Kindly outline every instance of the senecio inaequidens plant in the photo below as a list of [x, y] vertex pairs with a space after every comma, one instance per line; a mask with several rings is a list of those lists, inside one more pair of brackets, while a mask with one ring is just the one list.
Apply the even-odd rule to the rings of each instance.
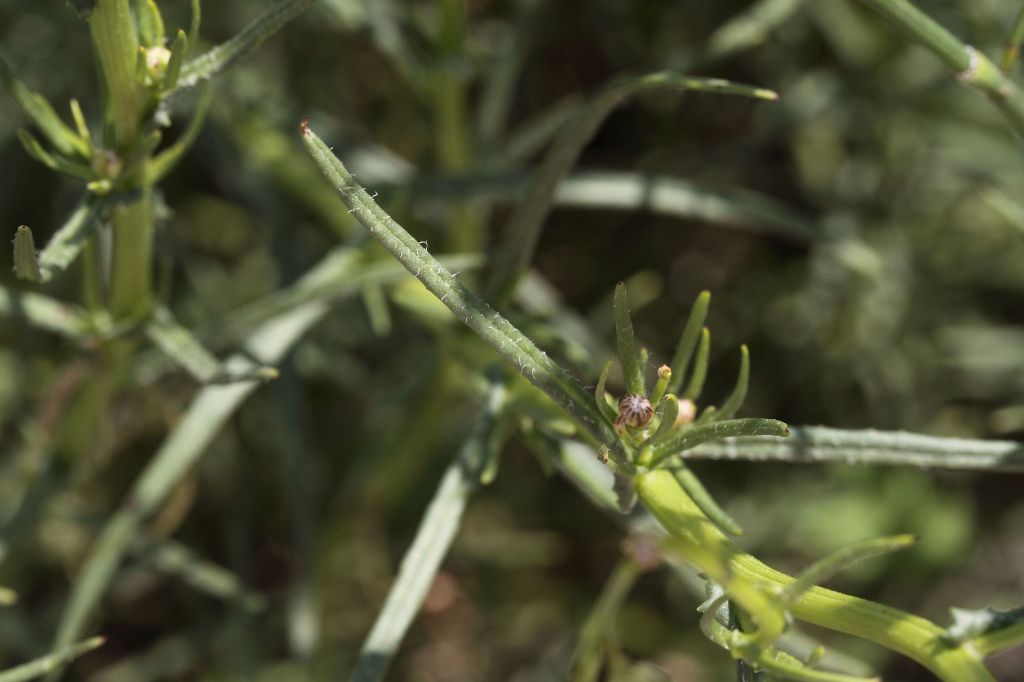
[[[698, 297], [670, 365], [660, 367], [650, 392], [645, 383], [648, 352], [637, 349], [624, 284], [615, 288], [614, 313], [619, 358], [627, 393], [617, 400], [605, 391], [612, 362], [605, 363], [595, 393], [588, 393], [576, 379], [536, 347], [534, 343], [445, 269], [419, 242], [384, 212], [304, 119], [299, 129], [306, 147], [352, 214], [411, 272], [458, 317], [568, 413], [599, 447], [600, 457], [616, 475], [620, 505], [628, 511], [635, 498], [657, 520], [666, 534], [664, 549], [693, 565], [719, 592], [702, 607], [705, 634], [745, 664], [785, 679], [832, 682], [870, 679], [814, 669], [815, 660], [801, 661], [776, 646], [791, 618], [868, 639], [910, 657], [949, 682], [977, 682], [994, 680], [980, 659], [993, 650], [985, 637], [961, 638], [928, 620], [879, 604], [816, 586], [822, 580], [864, 558], [910, 546], [913, 537], [896, 536], [870, 541], [838, 551], [794, 577], [772, 569], [740, 548], [728, 535], [741, 533], [739, 526], [715, 502], [684, 464], [684, 452], [710, 440], [741, 436], [787, 436], [787, 425], [773, 419], [732, 419], [745, 398], [749, 373], [748, 349], [742, 347], [739, 380], [719, 409], [711, 405], [696, 411], [706, 374], [710, 332], [703, 326], [710, 298], [706, 291]], [[721, 608], [726, 602], [737, 614], [735, 630]], [[352, 679], [376, 679], [373, 673]]]
[[[895, 609], [817, 586], [854, 562], [909, 546], [914, 538], [901, 535], [863, 542], [828, 555], [795, 577], [776, 571], [742, 549], [732, 538], [743, 530], [714, 500], [685, 462], [708, 446], [725, 448], [736, 456], [787, 458], [773, 443], [792, 432], [782, 421], [739, 417], [750, 379], [749, 352], [741, 346], [738, 380], [720, 405], [699, 407], [709, 363], [710, 333], [705, 324], [710, 298], [707, 291], [697, 296], [672, 359], [651, 371], [649, 352], [636, 344], [625, 285], [616, 286], [613, 303], [618, 362], [626, 390], [616, 397], [606, 389], [614, 361], [607, 360], [592, 392], [501, 314], [535, 251], [544, 219], [553, 206], [556, 187], [610, 111], [628, 98], [651, 89], [711, 92], [771, 101], [776, 93], [716, 79], [660, 72], [616, 80], [581, 106], [553, 143], [498, 241], [492, 264], [470, 288], [433, 255], [379, 206], [306, 122], [300, 123], [301, 142], [354, 217], [442, 303], [548, 399], [499, 368], [486, 372], [482, 413], [445, 475], [351, 675], [356, 682], [381, 679], [451, 542], [469, 494], [494, 478], [502, 430], [527, 390], [531, 416], [552, 427], [567, 414], [575, 426], [558, 431], [590, 449], [615, 481], [606, 486], [557, 456], [563, 472], [597, 501], [628, 511], [637, 505], [657, 522], [659, 550], [696, 568], [708, 586], [700, 624], [704, 633], [736, 659], [739, 679], [782, 679], [834, 682], [870, 679], [820, 669], [821, 650], [801, 658], [787, 652], [786, 633], [794, 620], [861, 637], [908, 656], [948, 682], [992, 682], [982, 658], [1024, 642], [1024, 612], [959, 612], [951, 629]], [[87, 426], [68, 447], [78, 453], [99, 440], [111, 398], [139, 345], [147, 340], [204, 385], [101, 531], [72, 589], [50, 654], [0, 674], [0, 682], [58, 675], [70, 661], [102, 645], [102, 638], [82, 639], [128, 548], [143, 537], [143, 525], [164, 503], [234, 411], [306, 331], [324, 315], [329, 297], [358, 290], [361, 282], [393, 282], [400, 269], [364, 270], [350, 247], [331, 255], [287, 290], [270, 295], [240, 316], [246, 351], [220, 362], [153, 297], [152, 275], [158, 186], [194, 142], [210, 105], [209, 81], [314, 2], [278, 0], [233, 39], [193, 57], [199, 38], [200, 0], [193, 0], [189, 29], [168, 33], [155, 0], [73, 0], [91, 32], [103, 87], [102, 133], [95, 136], [78, 101], [71, 100], [69, 127], [42, 96], [29, 90], [0, 58], [0, 82], [41, 136], [22, 130], [18, 136], [31, 158], [82, 183], [82, 197], [66, 223], [39, 253], [28, 226], [14, 232], [14, 273], [30, 283], [46, 283], [82, 259], [84, 307], [75, 306], [32, 292], [0, 291], [0, 311], [94, 348], [105, 364], [74, 407], [74, 421]], [[862, 458], [981, 468], [1007, 464], [1005, 444], [950, 443], [802, 428], [802, 446], [826, 458], [854, 452]], [[1010, 79], [978, 51], [958, 41], [904, 0], [864, 0], [948, 63], [964, 82], [992, 97], [1018, 129], [1024, 119], [1024, 97]], [[572, 673], [579, 682], [593, 682], [600, 674], [607, 628], [639, 570], [651, 563], [651, 541], [639, 537], [610, 580], [581, 636]], [[161, 147], [176, 96], [195, 85], [202, 88], [191, 122], [180, 139]], [[476, 251], [482, 242], [468, 213], [457, 217], [459, 244]], [[1002, 66], [1013, 66], [1024, 31], [1024, 12]], [[966, 448], [979, 457], [952, 461], [942, 456]], [[0, 587], [0, 603], [11, 604], [16, 595]], [[462, 159], [450, 158], [448, 170], [460, 170]]]

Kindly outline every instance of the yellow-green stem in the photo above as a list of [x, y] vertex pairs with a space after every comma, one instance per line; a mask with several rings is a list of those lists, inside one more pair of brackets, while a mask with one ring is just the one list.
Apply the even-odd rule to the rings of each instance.
[[[434, 104], [438, 161], [442, 170], [454, 174], [466, 171], [472, 163], [472, 152], [468, 135], [465, 89], [459, 66], [463, 51], [464, 39], [465, 8], [462, 0], [440, 0], [442, 19], [442, 25], [438, 41], [438, 49], [441, 62], [434, 87]], [[482, 249], [483, 243], [480, 211], [468, 205], [461, 203], [453, 207], [451, 214], [451, 249], [457, 252], [476, 253]]]
[[105, 140], [109, 144], [113, 144], [120, 153], [129, 149], [137, 137], [140, 121], [140, 90], [135, 80], [135, 69], [138, 56], [138, 41], [132, 19], [129, 0], [98, 0], [90, 18], [90, 28], [101, 71], [101, 77], [107, 98], [106, 117], [108, 128], [113, 133], [113, 140]]
[[[636, 476], [635, 483], [638, 498], [672, 536], [671, 540], [690, 562], [711, 579], [722, 584], [731, 599], [753, 618], [760, 630], [775, 623], [769, 613], [779, 614], [777, 596], [781, 589], [793, 582], [794, 578], [771, 568], [743, 550], [717, 529], [683, 490], [669, 471], [656, 470]], [[791, 607], [792, 616], [800, 620], [872, 641], [909, 657], [923, 665], [947, 682], [995, 682], [976, 652], [951, 640], [944, 629], [927, 620], [887, 606], [815, 586], [803, 594]], [[758, 632], [758, 645], [766, 643]]]
[[130, 203], [117, 206], [112, 211], [112, 232], [113, 250], [111, 264], [109, 310], [115, 320], [140, 320], [148, 313], [151, 302], [152, 276], [151, 269], [154, 227], [153, 193], [151, 188], [146, 187], [141, 190], [140, 197]]

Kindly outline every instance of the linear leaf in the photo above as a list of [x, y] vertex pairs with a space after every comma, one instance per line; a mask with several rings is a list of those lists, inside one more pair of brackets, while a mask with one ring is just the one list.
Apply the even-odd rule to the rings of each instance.
[[627, 392], [633, 395], [645, 395], [643, 372], [635, 341], [634, 330], [630, 314], [625, 284], [620, 281], [615, 288], [613, 305], [618, 353], [626, 384]]
[[261, 44], [311, 5], [316, 0], [276, 0], [272, 6], [263, 14], [231, 38], [200, 56], [186, 63], [182, 69], [177, 85], [178, 89], [193, 87], [203, 81], [214, 77], [252, 52]]
[[449, 465], [421, 521], [414, 540], [402, 559], [398, 574], [363, 646], [349, 682], [377, 682], [382, 679], [408, 628], [421, 606], [459, 527], [468, 499], [479, 487], [488, 463], [493, 459], [493, 432], [500, 424], [498, 417], [505, 400], [505, 387], [496, 381], [491, 387], [484, 408], [454, 461]]
[[790, 437], [785, 442], [774, 439], [745, 439], [708, 443], [688, 451], [687, 458], [804, 463], [821, 463], [832, 462], [849, 464], [894, 465], [930, 468], [1024, 472], [1024, 445], [1018, 442], [939, 437], [898, 431], [846, 430], [815, 426], [792, 427]]
[[77, 257], [84, 247], [86, 242], [92, 235], [97, 224], [97, 214], [101, 205], [101, 199], [90, 193], [84, 197], [63, 226], [53, 235], [45, 247], [38, 255], [38, 281], [45, 283], [58, 274], [65, 271]]
[[413, 237], [381, 209], [367, 192], [355, 180], [326, 144], [303, 122], [301, 131], [304, 144], [318, 166], [350, 210], [375, 238], [411, 272], [446, 306], [504, 358], [518, 368], [525, 378], [545, 392], [585, 428], [601, 441], [609, 444], [618, 442], [614, 432], [601, 415], [594, 400], [577, 379], [552, 360], [505, 318], [467, 288], [446, 269]]
[[683, 329], [670, 366], [672, 372], [667, 390], [670, 393], [678, 394], [686, 376], [690, 360], [700, 338], [710, 303], [711, 293], [705, 290], [700, 293], [693, 304], [687, 321]]
[[[208, 386], [199, 391], [173, 431], [169, 433], [147, 466], [133, 484], [121, 507], [107, 522], [96, 541], [74, 585], [70, 598], [59, 623], [55, 646], [60, 648], [76, 640], [83, 631], [108, 588], [123, 557], [146, 520], [162, 503], [192, 467], [231, 416], [259, 385], [257, 381], [244, 381], [225, 385]], [[277, 363], [303, 335], [327, 313], [328, 305], [321, 301], [313, 301], [297, 307], [269, 320], [254, 332], [246, 346], [246, 353], [234, 355], [224, 365], [230, 373], [239, 374], [254, 370], [262, 364]]]
[[507, 298], [519, 277], [532, 260], [543, 224], [552, 208], [557, 185], [575, 163], [584, 148], [610, 113], [622, 103], [631, 97], [648, 90], [661, 88], [688, 91], [714, 92], [772, 100], [778, 96], [770, 90], [734, 84], [724, 80], [690, 77], [671, 72], [660, 72], [638, 77], [617, 80], [600, 92], [567, 124], [545, 157], [526, 195], [514, 208], [495, 251], [495, 263], [486, 283], [485, 296], [501, 302]]
[[744, 418], [711, 423], [682, 430], [671, 438], [654, 446], [654, 458], [652, 466], [656, 466], [669, 457], [697, 446], [705, 442], [729, 437], [767, 435], [784, 437], [790, 434], [785, 423], [776, 420], [761, 418]]
[[47, 100], [40, 95], [29, 90], [15, 75], [5, 60], [0, 56], [0, 84], [18, 104], [26, 115], [52, 145], [61, 153], [68, 156], [88, 155], [89, 151], [87, 144], [68, 126], [61, 120]]
[[98, 648], [104, 644], [106, 638], [100, 637], [95, 637], [84, 641], [64, 647], [60, 647], [53, 653], [30, 662], [0, 672], [0, 682], [25, 682], [38, 678], [66, 665], [75, 659]]
[[0, 285], [0, 315], [10, 317], [20, 317], [33, 326], [74, 339], [81, 339], [88, 332], [90, 325], [88, 314], [83, 309], [34, 292], [19, 292]]

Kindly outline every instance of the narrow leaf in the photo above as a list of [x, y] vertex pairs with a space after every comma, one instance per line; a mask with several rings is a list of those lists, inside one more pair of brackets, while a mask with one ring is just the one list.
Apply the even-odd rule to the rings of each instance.
[[672, 394], [669, 394], [664, 396], [659, 409], [659, 415], [661, 420], [657, 429], [650, 439], [650, 444], [655, 444], [666, 441], [669, 437], [676, 429], [675, 423], [678, 417], [679, 411], [679, 402], [676, 396]]
[[898, 535], [868, 540], [842, 548], [817, 561], [798, 575], [795, 581], [787, 586], [782, 593], [783, 600], [788, 604], [792, 604], [810, 588], [853, 565], [873, 557], [905, 549], [917, 542], [913, 535]]
[[201, 383], [230, 383], [240, 381], [266, 380], [276, 378], [278, 374], [274, 367], [262, 366], [250, 367], [240, 373], [230, 371], [207, 350], [189, 330], [178, 323], [168, 309], [162, 306], [157, 306], [145, 328], [146, 336], [169, 357], [185, 369]]
[[1024, 473], [1024, 445], [1018, 442], [939, 437], [905, 432], [892, 432], [869, 430], [846, 430], [823, 427], [804, 426], [792, 428], [792, 437], [784, 441], [773, 439], [745, 439], [708, 443], [688, 452], [688, 458], [805, 463], [839, 463], [857, 465], [882, 465], [965, 470], [998, 471]]
[[90, 328], [88, 313], [78, 307], [63, 303], [55, 299], [31, 292], [19, 292], [0, 286], [0, 316], [22, 318], [34, 327], [59, 334], [74, 339], [82, 339]]
[[92, 178], [92, 172], [86, 165], [72, 161], [60, 155], [54, 155], [47, 151], [43, 146], [31, 133], [24, 129], [19, 129], [16, 134], [26, 152], [34, 159], [53, 171], [60, 172], [79, 178], [88, 180]]
[[44, 249], [38, 255], [39, 281], [45, 283], [61, 272], [65, 272], [82, 250], [86, 242], [92, 235], [97, 223], [97, 214], [101, 205], [101, 199], [88, 193], [80, 202], [67, 221], [51, 238]]
[[77, 99], [72, 98], [69, 105], [79, 138], [85, 143], [87, 154], [91, 156], [93, 148], [91, 133], [80, 105]]
[[683, 465], [673, 468], [673, 473], [683, 490], [687, 493], [710, 520], [724, 532], [730, 535], [737, 536], [743, 535], [743, 531], [739, 524], [726, 512], [718, 504], [689, 467]]
[[504, 386], [499, 383], [492, 386], [484, 409], [478, 418], [471, 433], [455, 459], [445, 472], [438, 488], [425, 513], [412, 543], [404, 556], [397, 576], [363, 646], [350, 677], [350, 682], [378, 682], [383, 679], [388, 667], [413, 619], [417, 614], [458, 530], [469, 497], [480, 486], [480, 479], [487, 466], [487, 444], [499, 422], [497, 417], [503, 407], [505, 396]]
[[610, 424], [614, 424], [618, 416], [615, 411], [608, 403], [606, 397], [606, 386], [607, 378], [613, 364], [613, 359], [609, 359], [602, 368], [595, 391], [595, 401], [599, 410], [605, 418]]
[[527, 194], [514, 208], [495, 251], [495, 262], [485, 289], [485, 295], [501, 303], [509, 296], [518, 278], [531, 262], [543, 224], [551, 210], [557, 185], [575, 163], [584, 148], [610, 113], [622, 103], [637, 94], [654, 89], [666, 89], [714, 92], [772, 100], [778, 97], [773, 91], [734, 84], [724, 80], [689, 77], [674, 72], [661, 72], [638, 77], [617, 80], [593, 97], [565, 127], [545, 157]]
[[[193, 87], [202, 81], [212, 78], [249, 54], [267, 39], [310, 6], [316, 0], [276, 0], [263, 14], [227, 41], [185, 64], [177, 85], [179, 89]], [[194, 17], [199, 15], [194, 3], [195, 12]]]
[[697, 349], [696, 356], [694, 361], [693, 372], [684, 395], [686, 399], [696, 402], [702, 392], [707, 373], [710, 349], [710, 330], [705, 326], [701, 331], [700, 340]]
[[102, 646], [105, 641], [105, 637], [95, 637], [78, 643], [59, 648], [53, 653], [30, 662], [0, 672], [0, 682], [25, 682], [41, 677]]
[[711, 295], [709, 291], [703, 291], [697, 296], [683, 330], [670, 366], [672, 374], [667, 388], [668, 392], [678, 394], [684, 382], [690, 360], [700, 338], [709, 307]]
[[788, 426], [778, 420], [759, 418], [746, 418], [721, 421], [681, 430], [667, 441], [655, 445], [653, 468], [671, 456], [692, 448], [705, 442], [728, 437], [768, 435], [785, 437], [789, 435]]
[[733, 390], [716, 414], [716, 419], [722, 420], [732, 418], [744, 403], [748, 389], [750, 368], [749, 353], [747, 346], [745, 344], [740, 347], [741, 358], [739, 371], [736, 383]]
[[367, 192], [355, 180], [326, 144], [303, 122], [300, 130], [307, 150], [348, 208], [382, 245], [390, 252], [460, 319], [518, 369], [526, 379], [545, 392], [580, 424], [602, 442], [617, 443], [617, 437], [598, 409], [593, 398], [574, 377], [552, 360], [508, 320], [469, 290], [446, 269], [412, 236], [381, 209]]
[[620, 281], [616, 286], [614, 296], [614, 314], [618, 352], [628, 393], [634, 395], [645, 395], [642, 370], [634, 336], [634, 331], [629, 309], [625, 284]]
[[[61, 648], [76, 640], [85, 629], [114, 577], [123, 557], [144, 524], [188, 473], [241, 403], [257, 389], [259, 382], [248, 381], [203, 387], [139, 476], [134, 482], [121, 507], [104, 526], [79, 574], [59, 623], [55, 647]], [[245, 348], [246, 353], [233, 356], [224, 364], [233, 375], [253, 371], [260, 365], [277, 363], [305, 333], [326, 314], [328, 307], [321, 301], [314, 301], [292, 309], [268, 321], [252, 334]]]
[[28, 89], [15, 75], [5, 60], [0, 56], [0, 84], [18, 104], [26, 115], [52, 145], [61, 153], [68, 156], [87, 156], [89, 151], [84, 142], [60, 118], [46, 99]]
[[202, 88], [191, 122], [183, 135], [172, 145], [155, 156], [150, 163], [148, 169], [149, 179], [152, 184], [158, 184], [174, 167], [181, 159], [198, 137], [210, 108], [211, 100], [211, 88], [208, 84]]
[[198, 44], [199, 32], [201, 24], [201, 0], [191, 0], [191, 15], [188, 36], [188, 44], [192, 49]]
[[135, 0], [135, 11], [136, 21], [140, 42], [146, 47], [163, 46], [165, 34], [163, 19], [159, 10], [154, 0]]
[[173, 92], [177, 87], [181, 72], [191, 44], [189, 38], [183, 30], [179, 29], [176, 35], [175, 39], [170, 48], [170, 55], [161, 89], [165, 93]]

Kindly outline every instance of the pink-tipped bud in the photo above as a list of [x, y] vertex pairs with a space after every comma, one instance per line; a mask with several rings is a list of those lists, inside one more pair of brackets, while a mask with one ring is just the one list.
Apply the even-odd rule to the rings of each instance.
[[695, 419], [697, 410], [695, 403], [689, 399], [684, 399], [679, 401], [678, 411], [675, 423], [677, 427], [686, 425], [690, 423]]

